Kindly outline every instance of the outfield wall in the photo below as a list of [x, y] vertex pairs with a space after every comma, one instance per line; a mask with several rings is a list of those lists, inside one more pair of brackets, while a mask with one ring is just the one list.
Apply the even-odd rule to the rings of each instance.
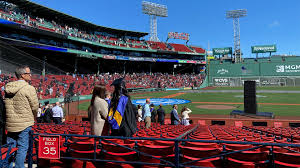
[[209, 79], [209, 86], [243, 86], [243, 82], [246, 80], [253, 80], [257, 81], [258, 86], [300, 86], [300, 58], [294, 58], [293, 60], [285, 61], [281, 60], [259, 61], [255, 61], [252, 59], [246, 60], [242, 63], [236, 63], [236, 64], [229, 62], [225, 62], [221, 63], [218, 61], [212, 61], [209, 65], [209, 73], [208, 71]]
[[[203, 88], [202, 84], [201, 87], [197, 87], [191, 88], [193, 87], [174, 88], [163, 88], [159, 89], [155, 88], [140, 88], [136, 90], [132, 90], [130, 93], [148, 92], [161, 91], [174, 91], [187, 90], [198, 89]], [[53, 98], [49, 99], [45, 99], [38, 101], [43, 104], [46, 102], [50, 102], [48, 103], [53, 104], [57, 102], [63, 103], [65, 102], [65, 98]], [[82, 95], [80, 96], [74, 96], [71, 98], [72, 102], [75, 102], [85, 100], [90, 100], [92, 97], [92, 95]], [[205, 86], [203, 87], [206, 87], [206, 82], [203, 83], [203, 84], [205, 83]], [[207, 80], [208, 79], [204, 80], [207, 81]]]

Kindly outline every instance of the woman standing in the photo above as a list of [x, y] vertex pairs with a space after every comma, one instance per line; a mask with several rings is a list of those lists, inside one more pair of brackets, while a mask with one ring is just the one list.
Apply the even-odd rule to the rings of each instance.
[[136, 107], [138, 108], [137, 113], [138, 111], [138, 118], [137, 116], [138, 122], [141, 122], [142, 120], [142, 107], [143, 106], [139, 105]]
[[193, 112], [188, 108], [187, 108], [185, 105], [181, 111], [181, 115], [182, 119], [181, 124], [186, 126], [190, 125], [189, 120], [189, 113]]
[[130, 137], [136, 133], [137, 126], [136, 123], [136, 111], [134, 108], [127, 90], [125, 82], [123, 78], [119, 78], [114, 81], [111, 85], [114, 86], [114, 90], [112, 98], [108, 116], [108, 122], [110, 123], [111, 129], [111, 135], [114, 136], [119, 136]]
[[106, 89], [104, 85], [96, 85], [94, 88], [90, 106], [89, 106], [88, 110], [90, 119], [91, 121], [91, 135], [95, 135], [99, 136], [108, 135], [108, 129], [105, 123], [106, 123], [108, 112], [108, 105], [106, 101], [105, 102], [105, 97]]

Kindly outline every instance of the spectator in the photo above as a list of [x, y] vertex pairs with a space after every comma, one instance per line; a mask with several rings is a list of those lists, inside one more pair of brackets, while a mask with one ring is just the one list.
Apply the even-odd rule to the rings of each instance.
[[179, 125], [180, 124], [180, 120], [177, 112], [178, 107], [175, 103], [173, 106], [173, 110], [171, 112], [171, 125]]
[[56, 102], [56, 106], [52, 108], [53, 120], [55, 124], [61, 124], [62, 122], [63, 117], [64, 117], [63, 113], [63, 109], [60, 107], [60, 103], [58, 102]]
[[99, 136], [108, 135], [108, 129], [109, 129], [107, 125], [108, 107], [108, 105], [106, 101], [104, 100], [105, 98], [106, 89], [104, 85], [96, 85], [94, 88], [92, 97], [90, 105], [88, 109], [89, 115], [90, 113], [91, 125], [91, 134]]
[[42, 112], [42, 105], [43, 104], [39, 103], [39, 107], [37, 113], [37, 123], [41, 123], [42, 121], [42, 116], [41, 118]]
[[154, 104], [151, 104], [150, 107], [151, 117], [151, 121], [152, 123], [156, 123], [157, 112], [154, 107]]
[[[30, 86], [28, 83], [31, 79], [31, 74], [29, 66], [21, 66], [16, 69], [15, 73], [18, 80], [13, 82], [8, 83], [5, 88], [5, 97], [6, 119], [6, 128], [8, 132], [7, 137], [7, 143], [13, 143], [13, 147], [17, 147], [18, 148], [15, 159], [15, 168], [24, 168], [24, 163], [26, 156], [28, 148], [29, 142], [29, 134], [34, 124], [34, 119], [37, 113], [38, 107], [38, 100], [36, 92], [34, 87]], [[13, 167], [12, 161], [9, 167]]]
[[143, 119], [145, 123], [145, 126], [147, 129], [150, 128], [151, 124], [151, 116], [150, 105], [149, 107], [150, 103], [150, 99], [148, 97], [146, 100], [146, 103], [143, 108]]
[[136, 123], [136, 113], [133, 108], [133, 105], [131, 101], [124, 81], [123, 78], [120, 78], [116, 80], [110, 85], [114, 86], [114, 90], [110, 108], [109, 111], [109, 117], [108, 119], [112, 129], [111, 131], [113, 136], [120, 136], [131, 137], [136, 131], [137, 126]]
[[[61, 107], [63, 110], [63, 116], [66, 116], [66, 111], [64, 102], [63, 104], [62, 102]], [[65, 118], [63, 118], [62, 122], [66, 121], [65, 120]]]
[[49, 101], [47, 101], [46, 103], [45, 101], [45, 106], [42, 112], [42, 122], [45, 123], [51, 123], [52, 121], [52, 115], [53, 117], [52, 111], [49, 104]]
[[6, 140], [5, 127], [6, 114], [5, 105], [1, 94], [0, 96], [0, 116], [1, 114], [0, 119], [0, 146], [3, 146], [1, 145], [6, 144]]
[[105, 100], [108, 104], [108, 109], [111, 103], [111, 93], [108, 91], [106, 91], [105, 94]]
[[164, 125], [165, 113], [165, 111], [162, 107], [162, 103], [161, 105], [160, 103], [159, 108], [157, 111], [158, 119], [158, 123], [161, 123], [159, 124]]
[[52, 86], [51, 88], [50, 86], [49, 91], [50, 96], [52, 96], [53, 90]]
[[142, 116], [142, 110], [143, 112], [142, 107], [143, 106], [139, 105], [137, 107], [138, 111], [137, 112], [137, 116], [138, 122], [139, 122], [143, 121]]
[[184, 106], [181, 111], [181, 117], [182, 119], [181, 124], [186, 126], [190, 125], [189, 119], [189, 115], [188, 114], [192, 112], [190, 109], [185, 106]]

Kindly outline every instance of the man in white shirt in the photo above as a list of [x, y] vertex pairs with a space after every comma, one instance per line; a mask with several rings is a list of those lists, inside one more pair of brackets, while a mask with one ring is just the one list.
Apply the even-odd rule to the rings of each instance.
[[55, 124], [60, 124], [62, 123], [63, 115], [63, 110], [60, 106], [60, 103], [58, 102], [56, 102], [56, 106], [52, 108], [53, 116], [53, 120]]

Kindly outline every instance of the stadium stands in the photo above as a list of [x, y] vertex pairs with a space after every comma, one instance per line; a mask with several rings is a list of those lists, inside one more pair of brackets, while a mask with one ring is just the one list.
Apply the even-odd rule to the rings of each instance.
[[[33, 75], [31, 83], [37, 90], [38, 96], [40, 99], [59, 98], [63, 98], [68, 90], [70, 86], [70, 84], [74, 83], [74, 87], [73, 92], [76, 95], [90, 95], [95, 84], [102, 83], [106, 84], [108, 87], [112, 82], [112, 81], [123, 76], [123, 75], [116, 73], [114, 74], [101, 74], [97, 76], [93, 75], [46, 75], [44, 79], [41, 75]], [[200, 86], [204, 77], [203, 75], [183, 74], [175, 75], [156, 73], [151, 74], [153, 75], [142, 73], [137, 73], [133, 74], [127, 74], [125, 78], [127, 82], [127, 88], [158, 88], [158, 82], [160, 82], [160, 88], [172, 88], [189, 87]], [[0, 87], [3, 87], [2, 90], [4, 90], [4, 86], [8, 81], [17, 80], [12, 75], [8, 75], [0, 74]]]
[[178, 52], [199, 53], [205, 53], [205, 50], [198, 47], [192, 47], [190, 48], [182, 44], [175, 44], [171, 43], [167, 45], [161, 42], [157, 42], [149, 41], [139, 40], [124, 38], [118, 38], [109, 36], [99, 35], [95, 32], [93, 33], [84, 31], [77, 28], [71, 27], [67, 25], [61, 25], [52, 20], [53, 21], [43, 19], [38, 17], [32, 16], [19, 10], [17, 11], [12, 11], [4, 8], [0, 10], [0, 18], [10, 21], [40, 29], [57, 33], [69, 36], [83, 39], [103, 44], [108, 45], [123, 47], [130, 48], [136, 48], [145, 49], [160, 50], [171, 51], [173, 50]]
[[174, 51], [183, 52], [192, 52], [188, 47], [182, 44], [178, 44], [170, 43], [170, 45], [176, 50]]
[[191, 48], [192, 48], [196, 51], [194, 52], [201, 53], [205, 53], [205, 50], [201, 48], [192, 46]]

